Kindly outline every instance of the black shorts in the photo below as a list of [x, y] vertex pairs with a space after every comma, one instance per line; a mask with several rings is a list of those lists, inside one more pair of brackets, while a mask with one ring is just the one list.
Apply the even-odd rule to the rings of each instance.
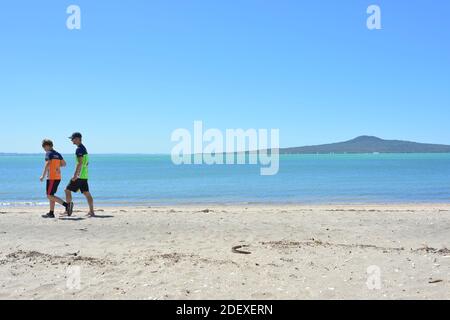
[[80, 191], [82, 193], [89, 192], [88, 180], [86, 179], [78, 179], [74, 181], [71, 180], [65, 189], [73, 192], [78, 192]]
[[46, 194], [48, 195], [52, 195], [52, 197], [56, 193], [61, 180], [47, 180], [46, 187]]

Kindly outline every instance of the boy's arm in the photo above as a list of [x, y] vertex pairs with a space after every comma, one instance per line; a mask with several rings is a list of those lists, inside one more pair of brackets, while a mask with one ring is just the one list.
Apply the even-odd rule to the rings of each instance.
[[40, 178], [40, 181], [43, 181], [45, 178], [49, 169], [50, 161], [46, 161], [45, 164], [43, 172]]
[[74, 181], [78, 179], [81, 171], [83, 158], [84, 157], [80, 156], [76, 158], [78, 159], [76, 169], [74, 175], [72, 179], [72, 181]]

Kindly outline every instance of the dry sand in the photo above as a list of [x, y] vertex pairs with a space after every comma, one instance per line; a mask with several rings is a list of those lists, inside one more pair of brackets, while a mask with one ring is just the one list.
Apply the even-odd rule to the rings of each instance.
[[[411, 205], [333, 205], [311, 206], [307, 205], [191, 206], [156, 207], [104, 207], [98, 210], [99, 218], [84, 219], [84, 212], [76, 212], [71, 219], [42, 219], [39, 215], [45, 212], [44, 208], [0, 208], [0, 299], [407, 299], [450, 299], [450, 238], [450, 205]], [[243, 249], [251, 254], [234, 253], [231, 247], [244, 245]], [[380, 270], [380, 288], [376, 290], [377, 278], [377, 270]], [[81, 272], [77, 289], [77, 270]]]

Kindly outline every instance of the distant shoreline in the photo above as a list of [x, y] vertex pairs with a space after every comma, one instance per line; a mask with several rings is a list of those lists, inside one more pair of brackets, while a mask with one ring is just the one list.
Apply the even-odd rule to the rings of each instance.
[[[290, 154], [370, 154], [374, 153], [387, 154], [397, 153], [401, 154], [418, 153], [450, 153], [450, 145], [430, 143], [423, 143], [401, 140], [388, 140], [373, 136], [363, 135], [347, 141], [315, 145], [309, 145], [297, 147], [282, 147], [272, 149], [278, 150], [281, 155]], [[103, 153], [107, 155], [171, 155], [163, 153]], [[254, 153], [263, 151], [268, 152], [264, 149], [252, 150], [233, 152], [236, 154], [247, 153]], [[25, 155], [28, 153], [16, 153], [0, 152], [0, 155]], [[29, 153], [29, 155], [36, 155], [40, 153]], [[222, 155], [228, 154], [223, 152]]]
[[[450, 150], [449, 152], [341, 152], [319, 153], [279, 153], [284, 156], [297, 155], [371, 155], [375, 155], [379, 154], [383, 155], [404, 154], [402, 155], [415, 154], [450, 154]], [[98, 156], [166, 156], [170, 158], [171, 154], [163, 154], [141, 153], [91, 153], [91, 155]], [[42, 156], [44, 153], [0, 153], [0, 157], [3, 156]], [[66, 155], [71, 155], [71, 153], [60, 153]], [[250, 153], [249, 151], [244, 153]]]

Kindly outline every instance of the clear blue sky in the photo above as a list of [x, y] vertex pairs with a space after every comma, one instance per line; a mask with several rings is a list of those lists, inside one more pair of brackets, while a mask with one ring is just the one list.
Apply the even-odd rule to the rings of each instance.
[[[229, 0], [225, 1], [197, 0], [87, 1], [14, 0], [3, 3], [0, 10], [0, 107], [1, 113], [0, 152], [40, 152], [40, 140], [45, 137], [53, 138], [59, 151], [72, 152], [73, 148], [66, 138], [73, 131], [82, 131], [90, 153], [128, 152], [149, 153], [168, 153], [171, 148], [170, 134], [176, 127], [192, 128], [193, 120], [203, 120], [207, 128], [279, 128], [283, 147], [340, 141], [364, 134], [390, 138], [450, 144], [450, 2], [446, 0], [341, 0], [276, 0]], [[371, 31], [366, 28], [366, 9], [371, 4], [378, 4], [382, 11], [382, 30]], [[66, 29], [66, 7], [71, 4], [80, 5], [82, 30]]]

